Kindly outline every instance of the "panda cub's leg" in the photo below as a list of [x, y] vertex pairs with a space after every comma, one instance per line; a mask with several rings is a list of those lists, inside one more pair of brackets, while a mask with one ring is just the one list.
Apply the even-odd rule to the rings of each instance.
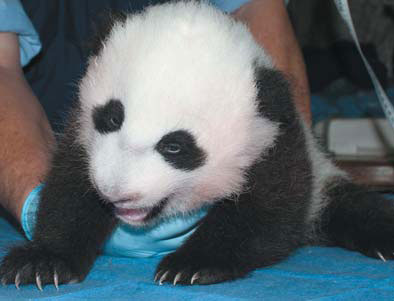
[[244, 277], [257, 268], [269, 266], [279, 262], [291, 254], [303, 242], [302, 224], [295, 220], [291, 221], [286, 225], [286, 216], [277, 212], [260, 210], [253, 212], [255, 208], [245, 203], [237, 205], [230, 202], [215, 206], [189, 240], [175, 252], [166, 256], [161, 262], [157, 268], [154, 280], [160, 284], [168, 282], [174, 285], [179, 284], [189, 285], [198, 284], [210, 284], [238, 279]]
[[262, 116], [279, 124], [279, 132], [274, 146], [262, 154], [262, 158], [249, 169], [247, 189], [236, 199], [224, 199], [215, 203], [194, 233], [190, 237], [177, 251], [165, 257], [156, 270], [155, 280], [161, 284], [165, 282], [185, 284], [210, 284], [244, 277], [257, 268], [269, 266], [279, 262], [305, 243], [306, 220], [312, 197], [312, 167], [308, 154], [305, 133], [292, 102], [287, 82], [280, 72], [270, 69], [261, 69], [256, 72], [258, 78], [259, 98]]
[[37, 222], [33, 236], [33, 240], [22, 245], [14, 247], [3, 259], [0, 268], [0, 279], [3, 284], [15, 284], [17, 288], [22, 284], [35, 283], [41, 291], [43, 284], [51, 283], [55, 285], [72, 281], [81, 281], [86, 276], [99, 252], [100, 247], [115, 225], [115, 220], [111, 213], [100, 200], [95, 190], [89, 182], [86, 169], [86, 155], [82, 147], [75, 140], [74, 134], [69, 130], [55, 153], [52, 168], [46, 180], [42, 193], [38, 211]]
[[[300, 177], [287, 187], [281, 187], [281, 178], [288, 178], [287, 174], [279, 172], [274, 174], [267, 161], [263, 166], [268, 167], [255, 171], [265, 173], [267, 182], [272, 181], [267, 187], [255, 184], [255, 189], [240, 196], [238, 200], [224, 200], [216, 204], [208, 213], [191, 237], [175, 252], [166, 256], [156, 269], [155, 280], [161, 284], [165, 282], [188, 285], [199, 284], [209, 284], [232, 280], [246, 276], [252, 271], [257, 268], [269, 266], [277, 263], [289, 256], [292, 252], [304, 243], [305, 221], [308, 193], [308, 175], [302, 172], [307, 171], [307, 167], [298, 169]], [[293, 177], [293, 171], [289, 169], [288, 174]], [[283, 172], [287, 165], [285, 161]]]
[[328, 239], [331, 244], [352, 250], [358, 251], [368, 256], [385, 260], [394, 258], [394, 200], [386, 199], [379, 193], [368, 191], [363, 187], [352, 183], [346, 180], [336, 180], [326, 187], [326, 196], [328, 199], [328, 205], [322, 215], [322, 229], [323, 233]]

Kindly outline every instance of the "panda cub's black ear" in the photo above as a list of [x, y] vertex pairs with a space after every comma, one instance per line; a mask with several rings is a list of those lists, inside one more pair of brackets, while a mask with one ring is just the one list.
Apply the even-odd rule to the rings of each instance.
[[89, 40], [87, 44], [89, 51], [90, 56], [97, 56], [100, 52], [103, 46], [103, 42], [107, 39], [115, 23], [124, 23], [127, 18], [127, 12], [113, 11], [108, 10], [98, 15], [95, 19], [92, 25], [93, 30], [92, 31], [92, 36]]
[[259, 111], [260, 114], [272, 121], [281, 123], [283, 125], [289, 125], [298, 118], [295, 107], [291, 91], [290, 82], [282, 72], [274, 69], [263, 67], [255, 67], [255, 82], [257, 89], [257, 99]]

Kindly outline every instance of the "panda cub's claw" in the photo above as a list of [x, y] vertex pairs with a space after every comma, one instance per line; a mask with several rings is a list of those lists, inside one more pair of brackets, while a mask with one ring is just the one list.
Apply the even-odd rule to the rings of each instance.
[[182, 272], [178, 272], [180, 273], [177, 273], [174, 279], [173, 285], [175, 286], [181, 277], [182, 276]]
[[213, 260], [209, 260], [212, 258], [206, 258], [200, 254], [192, 254], [192, 252], [187, 252], [188, 256], [187, 256], [182, 252], [174, 252], [174, 253], [167, 255], [160, 263], [157, 268], [154, 280], [160, 284], [169, 283], [173, 285], [193, 285], [197, 284], [201, 285], [205, 285], [228, 281], [243, 277], [247, 275], [249, 271], [244, 269], [243, 268], [217, 258]]
[[392, 249], [390, 246], [381, 246], [377, 247], [370, 246], [367, 248], [362, 248], [356, 249], [356, 250], [365, 255], [372, 258], [380, 260], [386, 263], [389, 261], [394, 260], [394, 252], [392, 252], [393, 247]]
[[191, 281], [191, 283], [189, 284], [193, 285], [195, 281], [199, 278], [199, 272], [197, 272], [192, 276]]
[[0, 278], [3, 285], [14, 284], [17, 289], [20, 289], [20, 286], [26, 284], [35, 284], [40, 291], [43, 291], [44, 285], [49, 284], [53, 284], [57, 290], [60, 283], [68, 283], [73, 280], [77, 279], [81, 279], [72, 269], [70, 263], [56, 255], [46, 251], [46, 250], [28, 245], [13, 248], [3, 259], [0, 266]]
[[56, 271], [56, 268], [54, 271], [54, 280], [53, 278], [54, 282], [54, 285], [57, 291], [58, 289], [59, 291], [59, 286], [58, 275]]
[[40, 275], [37, 271], [36, 273], [36, 282], [37, 288], [41, 291], [43, 291], [41, 279]]
[[376, 253], [381, 260], [385, 262], [386, 262], [386, 259], [385, 258], [380, 251], [376, 251]]
[[14, 284], [15, 282], [15, 286], [18, 290], [20, 289], [19, 285], [20, 287], [20, 274], [18, 271], [15, 277]]
[[[174, 280], [173, 281], [173, 285], [176, 286], [176, 285], [182, 278], [183, 273], [182, 272], [178, 272], [175, 276]], [[159, 285], [163, 285], [163, 282], [165, 282], [167, 277], [169, 273], [169, 271], [167, 271], [160, 277], [159, 284]], [[193, 285], [195, 281], [199, 278], [199, 272], [197, 272], [193, 274], [190, 281], [190, 285]], [[154, 281], [157, 282], [158, 277], [160, 274], [160, 272], [158, 272], [155, 277]]]
[[167, 283], [174, 285], [174, 286], [178, 284], [185, 285], [193, 285], [198, 284], [203, 285], [212, 284], [234, 279], [240, 277], [233, 277], [230, 271], [220, 269], [216, 268], [205, 268], [196, 272], [190, 269], [183, 270], [182, 272], [170, 271], [170, 270], [163, 272], [158, 272], [155, 277], [155, 281], [160, 285]]
[[154, 282], [157, 282], [158, 279], [160, 274], [161, 274], [161, 271], [157, 271], [154, 278]]
[[169, 272], [170, 271], [165, 271], [163, 275], [161, 276], [159, 281], [159, 285], [162, 285], [164, 281], [166, 281], [167, 276]]

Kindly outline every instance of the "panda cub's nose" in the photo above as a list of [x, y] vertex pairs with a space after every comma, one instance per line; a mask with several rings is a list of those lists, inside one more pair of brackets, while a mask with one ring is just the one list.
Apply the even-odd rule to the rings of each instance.
[[112, 203], [119, 204], [130, 202], [134, 202], [138, 201], [142, 199], [142, 194], [138, 193], [129, 193], [131, 194], [126, 194], [118, 199], [118, 200]]

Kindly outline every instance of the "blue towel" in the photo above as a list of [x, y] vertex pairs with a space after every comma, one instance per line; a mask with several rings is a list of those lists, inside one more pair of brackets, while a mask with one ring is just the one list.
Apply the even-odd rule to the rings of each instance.
[[[167, 284], [160, 286], [153, 282], [153, 275], [160, 258], [125, 258], [105, 256], [100, 256], [84, 282], [76, 284], [61, 285], [58, 292], [53, 285], [46, 285], [42, 293], [33, 285], [24, 285], [19, 291], [12, 285], [0, 288], [0, 300], [46, 299], [51, 300], [147, 300], [151, 301], [168, 300], [175, 301], [180, 300], [193, 301], [262, 300], [266, 301], [273, 300], [289, 301], [294, 300], [364, 300], [375, 301], [394, 300], [394, 262], [386, 262], [366, 257], [358, 253], [336, 248], [308, 247], [299, 250], [287, 260], [272, 267], [257, 270], [246, 278], [231, 282], [205, 286], [175, 286]], [[3, 219], [0, 218], [0, 257], [4, 256], [7, 246], [25, 241], [23, 237]]]

